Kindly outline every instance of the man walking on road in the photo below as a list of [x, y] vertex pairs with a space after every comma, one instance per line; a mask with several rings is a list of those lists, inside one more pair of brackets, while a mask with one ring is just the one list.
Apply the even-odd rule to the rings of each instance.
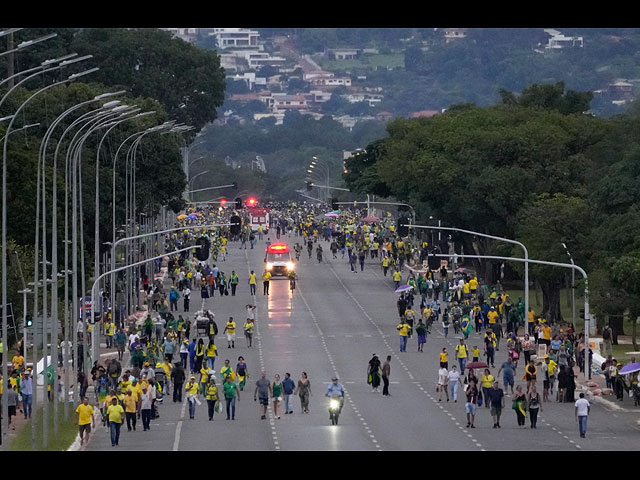
[[253, 270], [252, 269], [250, 274], [248, 282], [250, 286], [250, 295], [254, 295], [256, 294], [256, 290], [257, 276]]
[[266, 377], [266, 372], [262, 372], [261, 377], [256, 383], [256, 388], [254, 394], [254, 401], [257, 401], [257, 398], [259, 398], [262, 409], [262, 414], [261, 419], [266, 419], [267, 408], [268, 404], [268, 400], [271, 395], [271, 385], [270, 381]]
[[576, 420], [579, 425], [579, 431], [581, 439], [586, 437], [587, 421], [588, 416], [590, 412], [590, 403], [585, 398], [584, 393], [580, 393], [579, 398], [575, 403], [575, 414]]
[[263, 282], [263, 294], [265, 295], [269, 295], [269, 288], [271, 276], [271, 273], [265, 270], [265, 271], [262, 276]]
[[295, 382], [291, 378], [290, 373], [285, 373], [285, 378], [282, 382], [283, 389], [284, 405], [285, 414], [293, 414], [293, 409], [291, 399], [295, 389]]
[[382, 369], [383, 391], [383, 396], [391, 396], [389, 392], [389, 385], [390, 367], [391, 355], [388, 355], [386, 361], [382, 364]]
[[459, 361], [460, 373], [464, 373], [466, 365], [468, 358], [468, 346], [464, 343], [464, 339], [460, 339], [460, 343], [455, 348], [457, 355], [458, 363]]
[[397, 327], [396, 327], [399, 333], [400, 343], [400, 352], [406, 352], [406, 348], [408, 339], [409, 332], [411, 327], [407, 324], [405, 320], [401, 320]]
[[185, 372], [183, 366], [181, 362], [176, 362], [173, 369], [171, 373], [171, 380], [174, 389], [173, 394], [173, 403], [182, 402], [182, 386], [184, 382], [185, 378]]
[[491, 403], [491, 414], [493, 418], [494, 423], [493, 428], [501, 428], [499, 423], [502, 409], [503, 409], [505, 404], [504, 395], [504, 391], [499, 388], [499, 381], [494, 381], [493, 388], [489, 390], [489, 396]]
[[85, 396], [83, 399], [83, 403], [77, 407], [76, 412], [79, 416], [79, 420], [78, 422], [79, 428], [80, 444], [82, 445], [84, 442], [84, 437], [85, 431], [87, 434], [87, 442], [88, 440], [88, 436], [91, 432], [91, 428], [95, 428], [95, 422], [93, 416], [94, 410], [92, 406], [88, 402], [88, 397]]

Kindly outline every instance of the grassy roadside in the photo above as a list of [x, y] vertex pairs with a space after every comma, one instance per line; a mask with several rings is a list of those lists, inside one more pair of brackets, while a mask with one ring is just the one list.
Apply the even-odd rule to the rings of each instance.
[[58, 411], [58, 435], [54, 435], [53, 430], [53, 409], [50, 407], [49, 414], [48, 430], [49, 436], [49, 443], [46, 449], [42, 447], [43, 413], [43, 409], [41, 406], [36, 413], [34, 408], [34, 418], [25, 422], [11, 442], [9, 447], [10, 451], [32, 451], [31, 436], [32, 423], [37, 414], [36, 451], [64, 451], [68, 449], [75, 440], [78, 432], [77, 421], [77, 415], [71, 410], [69, 421], [64, 421], [64, 410], [63, 405], [60, 405]]

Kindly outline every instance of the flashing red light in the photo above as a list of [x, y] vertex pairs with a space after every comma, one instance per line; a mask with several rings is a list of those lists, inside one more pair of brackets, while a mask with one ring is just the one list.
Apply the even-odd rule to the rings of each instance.
[[257, 200], [253, 197], [251, 197], [247, 199], [247, 204], [250, 206], [255, 206], [257, 204]]
[[221, 201], [221, 205], [224, 206], [226, 205], [227, 201], [226, 199], [222, 199]]
[[285, 244], [273, 244], [275, 245], [270, 245], [267, 250], [270, 253], [284, 253], [289, 252], [289, 246]]

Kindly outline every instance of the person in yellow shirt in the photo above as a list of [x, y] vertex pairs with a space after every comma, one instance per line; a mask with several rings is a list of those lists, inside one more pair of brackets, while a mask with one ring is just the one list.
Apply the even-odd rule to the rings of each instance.
[[390, 260], [388, 255], [385, 255], [382, 259], [381, 263], [384, 275], [386, 278], [390, 264]]
[[206, 396], [208, 384], [209, 384], [210, 378], [212, 378], [215, 373], [213, 369], [206, 367], [208, 366], [203, 366], [200, 371], [200, 387], [202, 391], [202, 395]]
[[440, 368], [443, 368], [448, 369], [448, 355], [446, 347], [443, 347], [442, 352], [439, 354]]
[[535, 312], [530, 306], [528, 313], [528, 331], [529, 335], [534, 335], [535, 327]]
[[254, 328], [254, 323], [252, 319], [248, 317], [243, 326], [243, 328], [244, 333], [247, 343], [247, 347], [251, 347], [252, 345], [252, 340]]
[[406, 347], [411, 328], [411, 327], [403, 318], [396, 328], [398, 330], [400, 338], [400, 352], [406, 352]]
[[271, 276], [271, 273], [265, 270], [262, 276], [263, 282], [263, 295], [269, 295], [269, 288]]
[[127, 425], [128, 431], [136, 430], [136, 417], [138, 409], [138, 405], [137, 396], [133, 392], [132, 388], [129, 388], [126, 393], [124, 397], [123, 401], [125, 408], [126, 421]]
[[105, 325], [104, 327], [106, 342], [106, 347], [109, 348], [113, 348], [113, 339], [115, 332], [115, 325], [112, 321], [108, 321]]
[[78, 406], [76, 410], [78, 414], [79, 435], [81, 440], [81, 446], [84, 442], [84, 437], [85, 431], [87, 434], [87, 441], [91, 431], [91, 427], [95, 428], [95, 422], [93, 417], [94, 411], [93, 407], [88, 402], [88, 397], [85, 396], [83, 399], [83, 403]]
[[395, 288], [397, 289], [400, 285], [400, 283], [402, 279], [402, 275], [400, 271], [396, 269], [393, 274], [393, 280], [395, 284]]
[[466, 363], [468, 359], [468, 348], [463, 339], [460, 339], [460, 343], [455, 348], [460, 368], [460, 372], [465, 372]]
[[257, 276], [253, 270], [250, 272], [248, 282], [250, 286], [250, 295], [255, 295], [256, 293]]
[[477, 293], [478, 283], [477, 277], [474, 276], [474, 277], [470, 279], [469, 284], [470, 293], [472, 296], [476, 294]]
[[19, 351], [18, 351], [14, 357], [12, 359], [12, 366], [13, 370], [18, 370], [21, 372], [23, 368], [25, 361], [24, 357], [23, 357]]
[[466, 301], [470, 296], [470, 285], [468, 282], [464, 282], [462, 287], [463, 291], [463, 297]]
[[484, 399], [485, 407], [490, 409], [490, 393], [489, 391], [492, 387], [495, 380], [494, 376], [491, 374], [488, 368], [484, 370], [484, 374], [481, 379], [481, 386]]
[[187, 398], [189, 406], [189, 412], [190, 418], [192, 421], [195, 417], [196, 404], [200, 402], [197, 399], [197, 395], [199, 391], [199, 386], [196, 381], [195, 376], [191, 376], [190, 381], [185, 384], [185, 391]]
[[217, 354], [217, 346], [211, 341], [210, 340], [205, 350], [205, 355], [207, 359], [207, 363], [209, 368], [213, 370], [215, 365], [215, 361]]
[[[236, 324], [233, 320], [233, 317], [229, 317], [228, 321], [223, 332], [227, 333], [228, 348], [235, 348], [235, 336]], [[268, 293], [268, 287], [267, 290]]]
[[472, 347], [472, 362], [478, 362], [479, 360], [480, 351], [477, 345]]
[[496, 310], [495, 307], [491, 307], [489, 311], [487, 312], [488, 324], [492, 325], [496, 323], [499, 316], [499, 314]]
[[208, 407], [208, 415], [209, 421], [212, 421], [215, 411], [215, 403], [219, 400], [218, 395], [218, 390], [217, 386], [215, 382], [215, 377], [211, 376], [208, 383], [206, 387], [206, 392], [205, 397], [207, 401]]
[[125, 413], [123, 408], [118, 402], [116, 397], [112, 397], [112, 402], [109, 406], [106, 413], [109, 423], [111, 440], [112, 446], [117, 446], [119, 443], [120, 428], [121, 428], [123, 422], [122, 415]]

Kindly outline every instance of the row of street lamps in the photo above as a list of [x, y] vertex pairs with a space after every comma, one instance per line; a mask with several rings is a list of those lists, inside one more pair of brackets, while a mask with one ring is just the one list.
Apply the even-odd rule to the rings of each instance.
[[[35, 233], [34, 254], [34, 281], [18, 292], [23, 294], [25, 319], [27, 294], [33, 293], [33, 319], [37, 318], [41, 307], [42, 319], [42, 366], [38, 365], [39, 358], [35, 332], [33, 336], [33, 367], [35, 380], [41, 368], [46, 389], [49, 354], [52, 366], [57, 364], [58, 314], [58, 289], [60, 279], [64, 279], [64, 337], [63, 362], [65, 366], [64, 417], [69, 417], [69, 385], [74, 384], [74, 403], [79, 400], [79, 383], [69, 376], [69, 353], [74, 358], [73, 365], [88, 370], [88, 351], [84, 334], [80, 355], [76, 329], [87, 332], [87, 307], [83, 304], [81, 317], [77, 299], [81, 287], [83, 303], [86, 290], [82, 193], [82, 154], [84, 144], [94, 132], [104, 131], [98, 143], [96, 157], [94, 245], [94, 285], [111, 274], [111, 307], [115, 320], [115, 272], [126, 271], [127, 291], [132, 291], [135, 275], [131, 274], [133, 246], [128, 242], [124, 267], [115, 269], [116, 239], [116, 213], [115, 172], [118, 154], [129, 140], [134, 140], [127, 151], [125, 174], [125, 237], [117, 242], [139, 238], [131, 235], [140, 227], [136, 215], [136, 152], [143, 138], [151, 134], [180, 134], [193, 128], [171, 121], [136, 132], [119, 145], [113, 160], [112, 212], [113, 241], [111, 245], [111, 271], [107, 271], [106, 262], [101, 272], [99, 233], [99, 173], [101, 148], [108, 135], [121, 123], [154, 114], [154, 111], [142, 112], [136, 106], [122, 105], [120, 100], [110, 100], [127, 92], [122, 90], [102, 94], [68, 108], [52, 121], [41, 141], [37, 164]], [[7, 305], [7, 159], [7, 146], [11, 134], [38, 124], [14, 128], [14, 124], [19, 115], [32, 100], [47, 90], [71, 82], [100, 69], [95, 67], [71, 75], [36, 90], [10, 115], [0, 119], [8, 123], [3, 139], [2, 183], [2, 306]], [[17, 88], [34, 78], [92, 58], [92, 54], [80, 57], [74, 53], [60, 58], [48, 60], [35, 67], [20, 71], [0, 81], [0, 87], [8, 83], [10, 87], [0, 100], [0, 107]], [[58, 253], [58, 187], [58, 156], [62, 153], [64, 137], [72, 137], [67, 141], [64, 165], [64, 269], [59, 268]], [[79, 116], [66, 128], [57, 140], [52, 160], [51, 206], [47, 207], [47, 154], [55, 130], [65, 118], [80, 108], [104, 101], [102, 105]], [[54, 374], [52, 389], [55, 435], [58, 428], [58, 376]], [[49, 402], [45, 401], [43, 412], [43, 448], [47, 448], [49, 437], [48, 430]], [[32, 41], [23, 42], [14, 49], [0, 53], [0, 57], [57, 36], [50, 34]], [[2, 400], [2, 436], [6, 436], [8, 425], [8, 406], [5, 394]], [[99, 328], [93, 328], [92, 359], [97, 360]], [[2, 308], [2, 339], [7, 343], [7, 308]], [[8, 388], [7, 361], [2, 362], [2, 378], [4, 391]], [[103, 307], [92, 301], [91, 310], [92, 318], [99, 311], [103, 314]], [[36, 446], [36, 422], [34, 420], [31, 433], [32, 449]], [[0, 32], [0, 37], [11, 34], [20, 29], [10, 29]], [[151, 261], [149, 250], [143, 261], [136, 262], [135, 266]], [[47, 233], [48, 213], [50, 208], [51, 232]], [[37, 388], [33, 389], [33, 403], [37, 405]], [[28, 333], [24, 328], [25, 359]], [[51, 288], [50, 318], [48, 300], [49, 284]], [[132, 306], [128, 295], [126, 307], [127, 314]], [[51, 262], [46, 258], [49, 245], [52, 253]], [[47, 265], [51, 265], [51, 279], [48, 275]], [[71, 276], [71, 296], [69, 290], [69, 276]]]

